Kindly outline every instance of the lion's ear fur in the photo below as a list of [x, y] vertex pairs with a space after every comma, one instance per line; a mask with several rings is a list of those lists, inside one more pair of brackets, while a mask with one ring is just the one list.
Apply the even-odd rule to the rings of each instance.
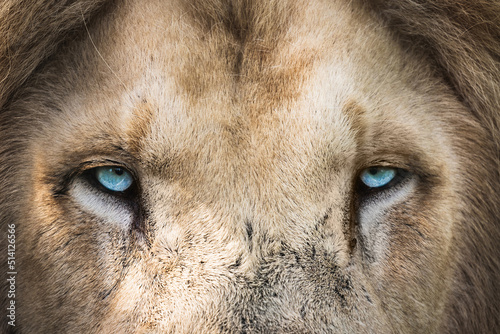
[[83, 23], [101, 8], [106, 1], [100, 0], [5, 0], [0, 5], [0, 111], [7, 101], [20, 85], [25, 82], [40, 63], [56, 51], [61, 42], [73, 32], [83, 28]]
[[446, 78], [461, 100], [466, 103], [483, 125], [490, 130], [497, 148], [500, 148], [500, 1], [442, 0], [438, 1], [430, 0], [378, 0], [370, 3], [374, 8], [388, 23], [390, 28], [409, 46], [419, 48], [433, 58], [442, 75]]

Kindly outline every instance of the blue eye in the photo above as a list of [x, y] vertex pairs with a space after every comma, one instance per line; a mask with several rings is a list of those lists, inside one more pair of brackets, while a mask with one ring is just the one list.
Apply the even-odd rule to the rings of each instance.
[[121, 192], [127, 190], [131, 186], [133, 182], [133, 178], [131, 174], [123, 168], [119, 167], [108, 167], [100, 167], [96, 168], [95, 172], [95, 176], [97, 180], [100, 184], [106, 188], [111, 191], [117, 192]]
[[360, 177], [362, 182], [367, 186], [371, 188], [379, 188], [384, 186], [388, 184], [396, 177], [397, 173], [397, 169], [388, 167], [371, 167], [366, 169], [361, 173]]

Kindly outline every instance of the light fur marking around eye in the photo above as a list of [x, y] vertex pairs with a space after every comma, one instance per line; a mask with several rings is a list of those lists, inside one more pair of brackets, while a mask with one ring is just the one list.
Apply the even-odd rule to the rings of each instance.
[[128, 207], [117, 199], [113, 198], [113, 196], [105, 194], [87, 185], [82, 180], [77, 180], [70, 190], [70, 193], [83, 210], [100, 218], [107, 222], [126, 228], [132, 225], [133, 215], [129, 207]]
[[416, 185], [416, 181], [415, 178], [411, 178], [399, 186], [384, 193], [375, 195], [370, 198], [363, 201], [360, 206], [359, 213], [359, 221], [362, 233], [369, 232], [370, 229], [381, 222], [385, 213], [391, 208], [408, 198], [415, 189]]

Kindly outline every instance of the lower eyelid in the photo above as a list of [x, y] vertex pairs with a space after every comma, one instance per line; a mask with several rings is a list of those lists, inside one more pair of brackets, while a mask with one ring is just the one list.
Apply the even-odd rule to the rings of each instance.
[[409, 194], [417, 187], [417, 182], [416, 178], [410, 175], [406, 177], [396, 180], [395, 184], [385, 188], [378, 190], [372, 190], [368, 189], [362, 190], [358, 193], [357, 197], [358, 203], [360, 209], [367, 206], [380, 205], [385, 202], [384, 206], [389, 205], [388, 202], [394, 202], [394, 199], [398, 199], [406, 197]]
[[106, 221], [121, 224], [119, 225], [129, 226], [131, 225], [134, 217], [133, 211], [127, 203], [119, 200], [114, 196], [102, 192], [86, 181], [79, 179], [74, 182], [70, 189], [70, 192], [75, 201], [82, 207], [82, 209], [103, 219]]

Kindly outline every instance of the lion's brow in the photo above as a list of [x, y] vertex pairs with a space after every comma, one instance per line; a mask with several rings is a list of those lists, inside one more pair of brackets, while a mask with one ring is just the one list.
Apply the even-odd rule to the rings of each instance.
[[149, 135], [151, 131], [151, 127], [155, 114], [159, 109], [151, 102], [144, 98], [143, 98], [133, 107], [132, 114], [126, 134], [127, 142], [127, 147], [131, 154], [139, 157], [144, 146], [144, 141]]

